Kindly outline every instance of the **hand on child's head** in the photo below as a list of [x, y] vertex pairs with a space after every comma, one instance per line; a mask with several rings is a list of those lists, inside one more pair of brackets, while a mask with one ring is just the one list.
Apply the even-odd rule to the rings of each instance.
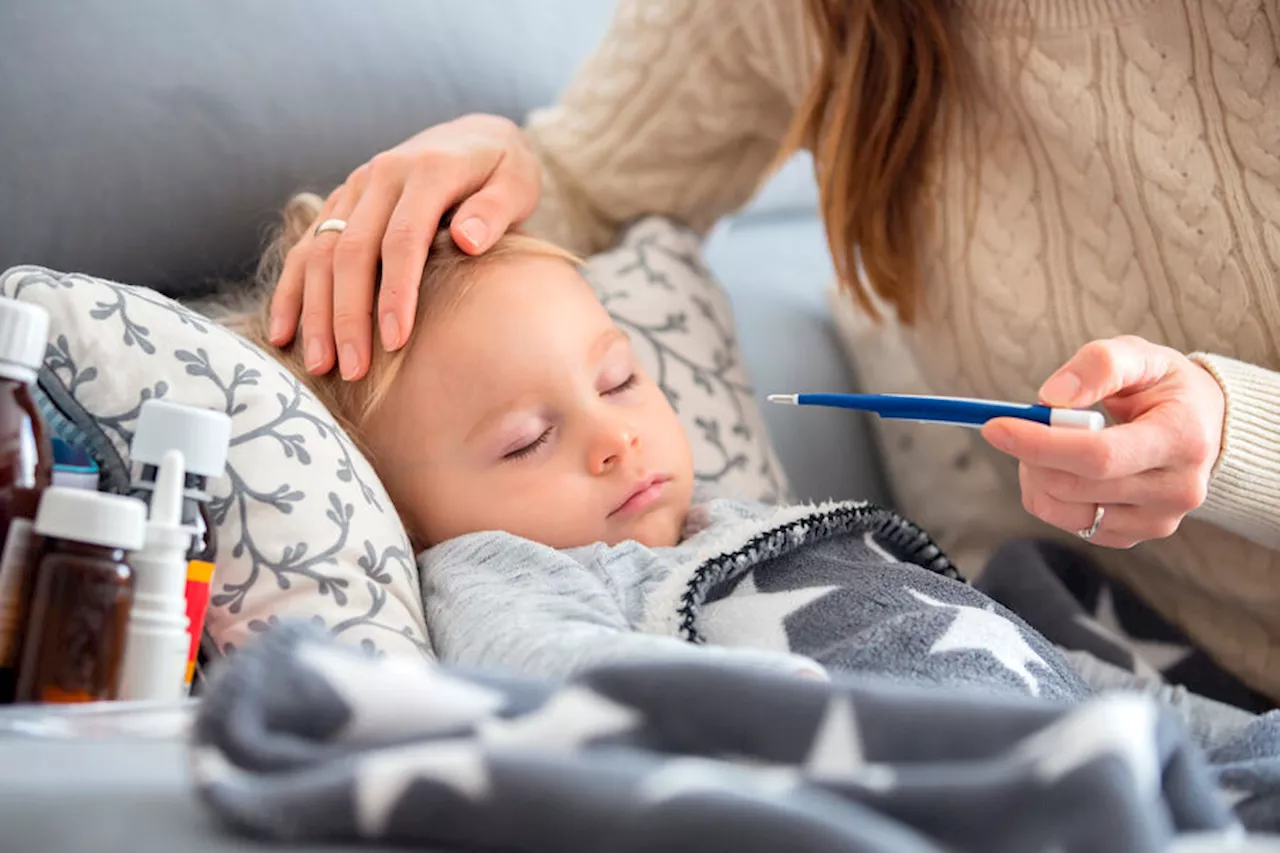
[[692, 460], [688, 440], [664, 393], [639, 365], [626, 334], [611, 319], [581, 275], [561, 258], [514, 254], [480, 267], [457, 303], [430, 318], [413, 342], [388, 398], [371, 419], [365, 437], [398, 510], [424, 545], [480, 530], [503, 530], [558, 548], [633, 539], [651, 546], [676, 544], [693, 492]]

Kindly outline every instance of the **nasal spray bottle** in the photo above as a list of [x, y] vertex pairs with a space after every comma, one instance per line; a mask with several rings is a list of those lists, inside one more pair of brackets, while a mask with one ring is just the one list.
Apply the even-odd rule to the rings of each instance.
[[131, 555], [130, 563], [134, 573], [134, 598], [126, 635], [125, 653], [118, 696], [121, 700], [177, 700], [185, 696], [187, 663], [191, 642], [186, 597], [188, 557], [193, 531], [182, 523], [185, 471], [183, 453], [172, 449], [163, 453], [150, 502], [144, 547]]
[[182, 524], [195, 533], [187, 556], [188, 566], [186, 597], [191, 639], [186, 677], [188, 688], [194, 674], [209, 599], [217, 545], [215, 528], [209, 506], [208, 480], [224, 475], [229, 447], [232, 420], [224, 413], [151, 398], [142, 404], [130, 449], [130, 455], [136, 469], [133, 487], [137, 495], [147, 500], [154, 486], [159, 465], [168, 450], [181, 451], [185, 469]]

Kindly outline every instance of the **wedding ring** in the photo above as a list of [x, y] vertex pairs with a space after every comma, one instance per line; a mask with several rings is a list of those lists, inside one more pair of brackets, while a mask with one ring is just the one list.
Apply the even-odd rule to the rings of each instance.
[[347, 223], [344, 219], [327, 219], [321, 222], [314, 230], [314, 235], [318, 236], [322, 233], [330, 231], [340, 233], [346, 229]]
[[1097, 505], [1095, 511], [1093, 521], [1090, 527], [1077, 531], [1076, 535], [1085, 540], [1090, 540], [1095, 536], [1100, 527], [1105, 515], [1105, 508], [1101, 505]]

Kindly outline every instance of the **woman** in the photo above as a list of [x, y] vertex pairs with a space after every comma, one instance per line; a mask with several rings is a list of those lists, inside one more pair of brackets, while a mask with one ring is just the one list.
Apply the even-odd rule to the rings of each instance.
[[385, 279], [376, 313], [382, 347], [405, 342], [423, 260], [441, 211], [461, 201], [450, 231], [464, 251], [483, 252], [513, 221], [583, 254], [606, 247], [621, 223], [642, 212], [667, 212], [703, 231], [747, 200], [779, 157], [798, 146], [814, 153], [830, 247], [843, 282], [861, 305], [888, 304], [908, 332], [919, 366], [933, 387], [971, 396], [1040, 399], [1062, 407], [1104, 403], [1119, 425], [1096, 434], [1056, 431], [1022, 422], [992, 421], [982, 434], [1005, 458], [1008, 497], [1054, 527], [1089, 538], [1103, 562], [1246, 683], [1280, 701], [1280, 60], [1280, 4], [1275, 0], [975, 0], [962, 4], [939, 0], [652, 0], [622, 3], [611, 31], [556, 107], [534, 116], [524, 132], [501, 119], [477, 115], [434, 127], [361, 166], [326, 202], [324, 225], [291, 252], [273, 311], [272, 340], [283, 344], [300, 329], [309, 370], [359, 377], [372, 356], [373, 278], [380, 261]]

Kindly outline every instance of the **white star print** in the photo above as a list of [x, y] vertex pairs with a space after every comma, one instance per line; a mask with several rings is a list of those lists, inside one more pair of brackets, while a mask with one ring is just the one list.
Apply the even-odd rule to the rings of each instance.
[[754, 648], [786, 652], [790, 650], [784, 622], [785, 617], [839, 587], [829, 586], [774, 592], [761, 592], [756, 586], [753, 575], [749, 575], [724, 599], [704, 604], [698, 618], [699, 631], [709, 640], [719, 645]]
[[478, 734], [482, 743], [498, 749], [509, 748], [532, 749], [545, 752], [572, 752], [591, 740], [636, 729], [642, 715], [634, 709], [617, 703], [588, 688], [577, 686], [567, 686], [559, 691], [541, 707], [525, 715], [509, 719], [489, 719], [479, 725]]
[[838, 695], [829, 700], [826, 711], [816, 732], [804, 765], [809, 772], [820, 777], [839, 777], [851, 774], [864, 765], [864, 756], [851, 699], [844, 695]]
[[851, 782], [872, 790], [882, 792], [892, 789], [896, 782], [896, 775], [889, 766], [867, 763], [852, 701], [847, 695], [837, 695], [830, 700], [804, 763], [804, 769], [810, 777], [820, 780]]
[[1133, 655], [1135, 674], [1164, 681], [1161, 672], [1179, 663], [1191, 654], [1192, 650], [1185, 645], [1149, 640], [1138, 640], [1129, 635], [1120, 624], [1115, 608], [1114, 596], [1111, 586], [1105, 584], [1101, 587], [1092, 619], [1086, 614], [1077, 614], [1075, 618], [1077, 622], [1094, 633], [1119, 645]]
[[490, 782], [484, 756], [476, 744], [470, 740], [433, 742], [417, 746], [399, 746], [380, 750], [361, 758], [355, 766], [355, 803], [356, 819], [362, 835], [377, 836], [384, 832], [391, 813], [411, 783], [420, 779], [434, 780], [443, 783], [459, 794], [475, 802], [488, 793]]
[[1054, 782], [1094, 760], [1111, 753], [1124, 760], [1133, 776], [1139, 795], [1148, 800], [1155, 796], [1159, 783], [1160, 766], [1155, 744], [1156, 704], [1149, 698], [1134, 694], [1113, 694], [1091, 700], [1052, 725], [1023, 740], [1014, 752], [1031, 763], [1037, 776], [1045, 782]]
[[878, 543], [873, 533], [868, 532], [863, 535], [864, 544], [872, 551], [890, 564], [899, 564], [902, 562]]
[[975, 651], [986, 652], [1025, 683], [1033, 696], [1039, 696], [1040, 688], [1038, 680], [1028, 668], [1027, 664], [1036, 663], [1048, 670], [1048, 665], [1030, 646], [1017, 626], [992, 610], [988, 604], [987, 609], [943, 603], [913, 589], [907, 588], [907, 592], [920, 601], [932, 607], [955, 610], [955, 615], [951, 623], [930, 649], [931, 655], [951, 651]]
[[674, 758], [662, 763], [660, 768], [643, 781], [639, 793], [642, 802], [651, 805], [686, 795], [703, 792], [734, 793], [747, 797], [769, 801], [788, 793], [799, 784], [799, 776], [795, 770], [787, 768], [745, 768], [735, 765], [725, 765], [710, 760], [694, 758]]
[[[348, 650], [313, 643], [304, 643], [297, 648], [297, 659], [303, 666], [319, 673], [354, 713], [336, 740], [351, 741], [372, 737], [383, 741], [448, 730], [484, 717], [501, 707], [504, 699], [501, 693], [446, 674], [419, 659], [393, 656], [371, 660], [351, 654]], [[404, 708], [413, 708], [413, 713], [405, 713]]]

